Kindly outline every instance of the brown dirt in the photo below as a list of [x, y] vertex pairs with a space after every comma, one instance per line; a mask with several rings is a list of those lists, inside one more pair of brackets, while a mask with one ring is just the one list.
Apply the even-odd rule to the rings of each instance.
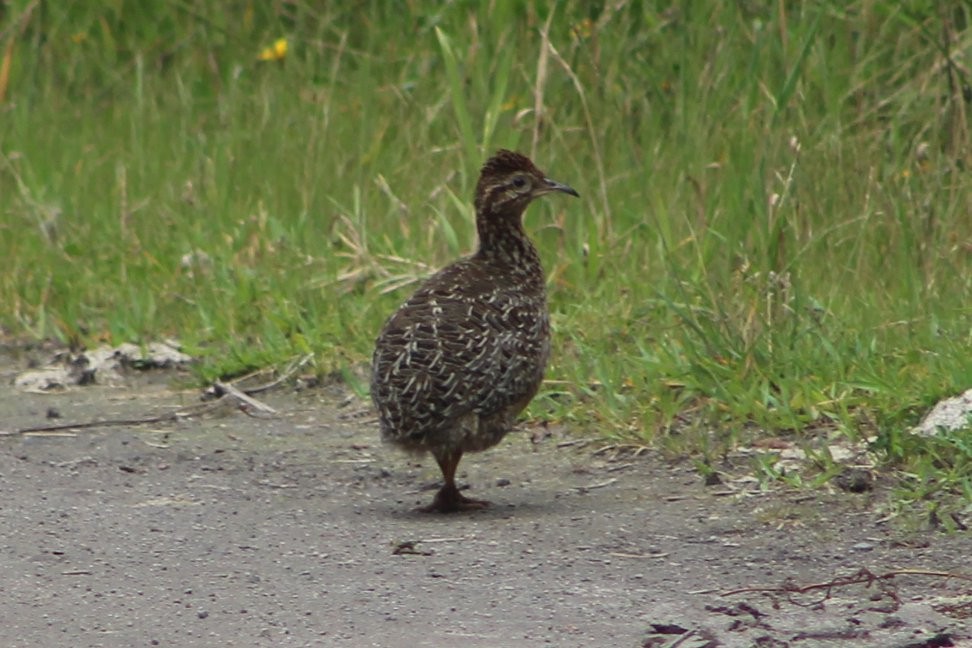
[[[775, 492], [728, 495], [725, 486], [706, 486], [688, 463], [674, 464], [647, 453], [637, 457], [594, 455], [597, 445], [558, 447], [570, 438], [556, 434], [534, 444], [526, 433], [514, 433], [495, 450], [465, 458], [459, 470], [473, 495], [494, 501], [488, 511], [448, 516], [415, 513], [432, 496], [438, 470], [380, 445], [373, 419], [350, 416], [361, 404], [336, 387], [260, 396], [280, 414], [264, 420], [230, 409], [198, 419], [144, 426], [107, 426], [59, 435], [0, 436], [0, 471], [3, 578], [0, 582], [0, 643], [4, 646], [559, 646], [782, 646], [972, 646], [972, 602], [972, 582], [904, 574], [880, 583], [820, 589], [795, 597], [763, 592], [723, 595], [736, 588], [823, 583], [867, 569], [877, 575], [906, 567], [969, 574], [970, 534], [903, 533], [881, 513], [886, 493]], [[122, 387], [90, 386], [56, 394], [24, 394], [0, 387], [0, 431], [50, 423], [142, 417], [195, 403], [199, 392], [171, 389], [164, 380], [137, 379]], [[5, 385], [17, 366], [0, 371]]]

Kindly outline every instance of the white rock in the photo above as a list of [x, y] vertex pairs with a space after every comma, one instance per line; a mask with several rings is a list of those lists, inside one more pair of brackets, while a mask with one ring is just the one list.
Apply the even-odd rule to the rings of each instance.
[[919, 425], [912, 429], [912, 433], [924, 436], [934, 436], [938, 434], [940, 429], [951, 431], [963, 429], [972, 429], [972, 388], [960, 395], [940, 401], [933, 408], [923, 419]]

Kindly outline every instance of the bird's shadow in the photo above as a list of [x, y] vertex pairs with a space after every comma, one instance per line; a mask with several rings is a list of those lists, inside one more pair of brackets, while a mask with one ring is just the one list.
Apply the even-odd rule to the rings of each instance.
[[467, 521], [482, 522], [515, 519], [534, 519], [566, 515], [574, 509], [567, 500], [571, 499], [562, 495], [552, 499], [518, 500], [513, 501], [496, 499], [491, 499], [488, 507], [474, 510], [445, 513], [422, 511], [422, 507], [429, 502], [418, 500], [412, 501], [390, 498], [386, 501], [371, 501], [371, 513], [392, 519], [433, 524], [459, 524]]

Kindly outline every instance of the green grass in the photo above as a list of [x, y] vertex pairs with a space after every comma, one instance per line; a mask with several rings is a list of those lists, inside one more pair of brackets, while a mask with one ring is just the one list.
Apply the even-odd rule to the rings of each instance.
[[[526, 217], [548, 267], [556, 341], [549, 382], [530, 415], [565, 420], [576, 431], [711, 456], [761, 435], [858, 440], [877, 436], [880, 456], [938, 488], [907, 487], [910, 496], [938, 501], [941, 492], [968, 498], [972, 459], [967, 435], [933, 446], [904, 433], [933, 402], [972, 385], [972, 204], [969, 76], [951, 58], [972, 47], [971, 9], [926, 1], [724, 3], [620, 2], [603, 11], [586, 2], [406, 3], [360, 2], [346, 8], [311, 2], [161, 3], [34, 3], [18, 0], [0, 8], [0, 54], [10, 66], [0, 117], [0, 304], [0, 324], [10, 335], [88, 344], [176, 337], [201, 358], [200, 379], [229, 376], [312, 350], [322, 373], [366, 363], [379, 324], [423, 275], [475, 245], [470, 196], [481, 161], [500, 145], [527, 151], [553, 176], [578, 188], [583, 201], [547, 200]], [[287, 56], [275, 62], [257, 58], [280, 37], [288, 40]]]

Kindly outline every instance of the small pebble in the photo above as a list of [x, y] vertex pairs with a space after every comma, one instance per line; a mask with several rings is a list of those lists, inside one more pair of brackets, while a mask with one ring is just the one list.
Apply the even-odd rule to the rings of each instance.
[[200, 610], [197, 614], [198, 619], [204, 619], [208, 617], [209, 615], [208, 611], [204, 610]]
[[508, 486], [512, 483], [509, 479], [505, 478], [497, 478], [495, 484], [498, 487], [503, 487]]
[[859, 542], [852, 546], [852, 550], [857, 551], [865, 552], [866, 551], [870, 551], [874, 549], [874, 545], [870, 543], [866, 542]]

